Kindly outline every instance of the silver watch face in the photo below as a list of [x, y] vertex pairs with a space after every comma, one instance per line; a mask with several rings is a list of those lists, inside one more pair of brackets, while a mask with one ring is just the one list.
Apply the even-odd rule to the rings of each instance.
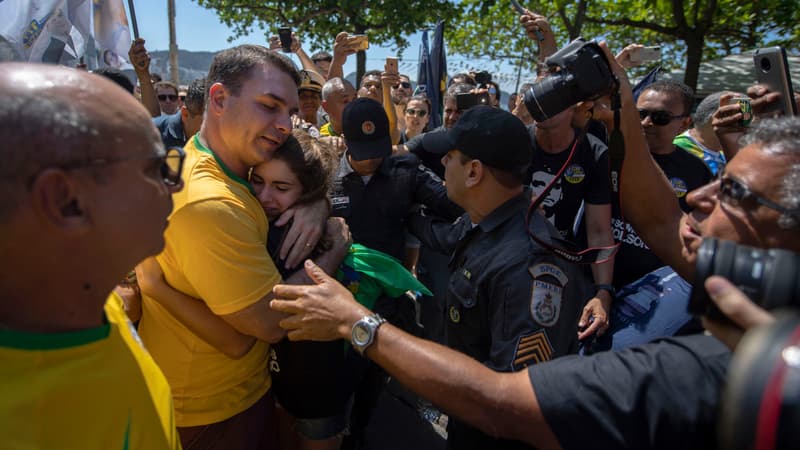
[[358, 324], [353, 331], [353, 338], [355, 342], [360, 344], [366, 342], [369, 338], [369, 330], [361, 324]]

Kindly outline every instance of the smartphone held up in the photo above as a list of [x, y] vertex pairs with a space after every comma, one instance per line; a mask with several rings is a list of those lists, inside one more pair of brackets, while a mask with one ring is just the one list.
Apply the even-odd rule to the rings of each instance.
[[780, 94], [780, 100], [771, 105], [766, 111], [763, 111], [759, 114], [766, 115], [775, 115], [792, 116], [797, 115], [793, 89], [786, 52], [782, 47], [770, 47], [757, 49], [753, 55], [757, 82], [766, 86], [769, 90]]
[[662, 57], [661, 48], [660, 46], [645, 46], [643, 47], [637, 48], [631, 51], [630, 56], [630, 62], [638, 64], [649, 62], [661, 61]]
[[278, 31], [278, 35], [280, 40], [282, 51], [289, 53], [291, 52], [292, 38], [292, 29], [289, 27], [281, 27]]

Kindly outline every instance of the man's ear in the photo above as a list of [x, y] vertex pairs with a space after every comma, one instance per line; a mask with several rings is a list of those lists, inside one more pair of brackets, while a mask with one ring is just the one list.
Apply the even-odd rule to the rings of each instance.
[[83, 203], [80, 198], [78, 187], [65, 171], [55, 168], [50, 168], [43, 171], [37, 176], [31, 187], [32, 206], [36, 212], [50, 227], [70, 233], [84, 229], [89, 223], [88, 216], [85, 211]]
[[219, 115], [224, 107], [229, 93], [222, 83], [216, 82], [209, 89], [207, 110], [208, 110]]
[[682, 133], [692, 127], [693, 121], [690, 115], [681, 119], [681, 128], [679, 134]]
[[486, 174], [486, 168], [481, 161], [476, 159], [472, 159], [463, 167], [466, 172], [464, 179], [465, 179], [465, 185], [468, 187], [473, 187], [479, 185], [481, 181], [482, 181]]
[[189, 116], [190, 116], [189, 112], [186, 106], [184, 105], [185, 106], [181, 106], [180, 109], [181, 116], [184, 121], [189, 120]]
[[328, 109], [328, 102], [324, 100], [322, 100], [321, 103], [322, 108], [327, 112], [329, 112]]

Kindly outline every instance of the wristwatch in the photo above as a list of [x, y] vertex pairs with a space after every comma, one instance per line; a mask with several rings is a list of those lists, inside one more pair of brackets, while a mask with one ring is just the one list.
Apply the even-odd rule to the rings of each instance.
[[386, 320], [377, 314], [374, 314], [365, 316], [354, 324], [351, 331], [351, 341], [353, 346], [358, 353], [363, 355], [366, 350], [374, 341], [377, 330]]
[[610, 294], [612, 298], [616, 296], [616, 291], [613, 285], [611, 284], [595, 284], [595, 287], [594, 285], [596, 291], [601, 290], [605, 290]]

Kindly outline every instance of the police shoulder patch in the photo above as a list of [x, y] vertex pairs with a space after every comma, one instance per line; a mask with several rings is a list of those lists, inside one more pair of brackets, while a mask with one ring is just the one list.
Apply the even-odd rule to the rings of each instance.
[[546, 263], [541, 263], [530, 267], [528, 272], [532, 275], [531, 301], [530, 310], [533, 320], [540, 325], [546, 327], [550, 327], [556, 324], [560, 314], [563, 290], [568, 282], [568, 276], [557, 265]]

